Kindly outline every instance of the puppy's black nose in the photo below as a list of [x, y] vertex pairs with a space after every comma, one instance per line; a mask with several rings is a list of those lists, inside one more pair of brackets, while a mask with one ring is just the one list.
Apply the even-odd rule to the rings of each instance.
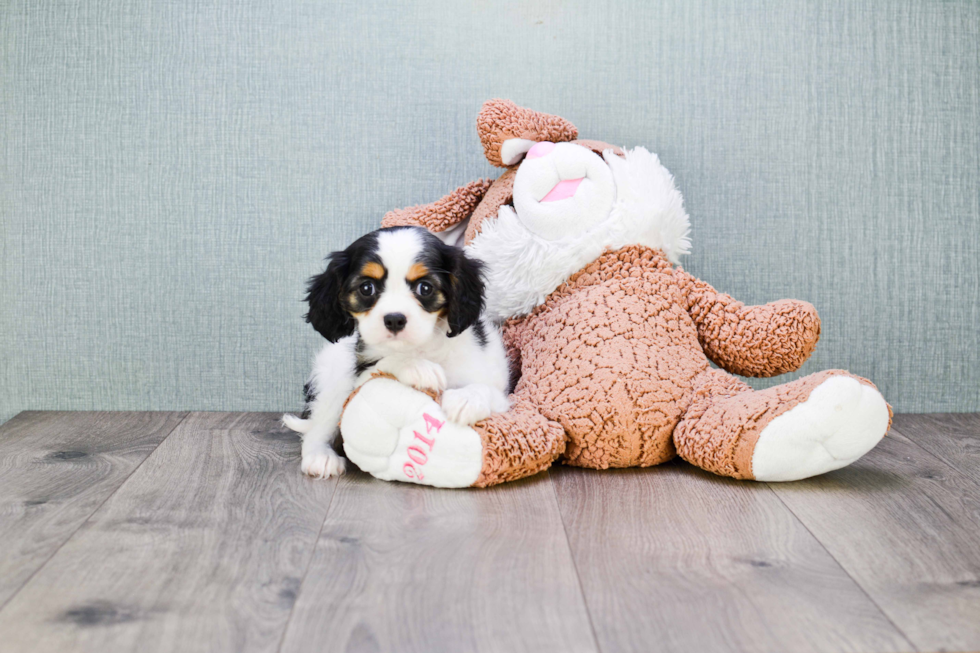
[[385, 315], [383, 319], [385, 327], [392, 333], [396, 334], [405, 328], [408, 319], [402, 313], [390, 313]]

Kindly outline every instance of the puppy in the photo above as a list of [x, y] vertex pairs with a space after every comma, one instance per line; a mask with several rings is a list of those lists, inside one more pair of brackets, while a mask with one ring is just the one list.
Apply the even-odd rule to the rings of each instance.
[[329, 342], [318, 352], [306, 390], [307, 408], [302, 418], [284, 414], [283, 424], [302, 435], [302, 472], [315, 477], [329, 477], [343, 474], [346, 461], [331, 448], [340, 431], [338, 424], [347, 396], [375, 372], [389, 373], [406, 385], [443, 393], [441, 404], [449, 420], [469, 425], [508, 408], [509, 363], [498, 329], [483, 318], [484, 286], [481, 263], [420, 227], [393, 227], [366, 234], [343, 251], [331, 253], [326, 271], [309, 280], [307, 321]]

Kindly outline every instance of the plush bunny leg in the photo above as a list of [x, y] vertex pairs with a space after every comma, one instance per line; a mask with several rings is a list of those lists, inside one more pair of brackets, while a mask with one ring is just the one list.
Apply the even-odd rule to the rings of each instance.
[[675, 430], [674, 439], [679, 455], [692, 464], [721, 475], [764, 481], [793, 481], [814, 476], [847, 466], [865, 454], [879, 442], [890, 426], [891, 410], [879, 392], [869, 381], [840, 370], [825, 371], [761, 391], [753, 391], [744, 383], [719, 370], [707, 370], [697, 379], [695, 399]]
[[475, 427], [483, 442], [484, 460], [480, 475], [474, 485], [484, 487], [531, 476], [547, 468], [565, 452], [566, 436], [564, 429], [559, 423], [548, 420], [538, 410], [519, 390], [511, 397], [512, 405], [509, 411], [495, 414]]
[[425, 394], [388, 378], [376, 378], [365, 383], [350, 400], [340, 421], [346, 455], [361, 469], [382, 480], [395, 480], [439, 487], [483, 487], [532, 475], [549, 466], [564, 450], [564, 432], [560, 425], [546, 420], [530, 403], [518, 399], [509, 411], [495, 414], [472, 427], [456, 424], [449, 420], [440, 405]]
[[360, 469], [382, 480], [395, 480], [446, 488], [472, 486], [480, 474], [483, 458], [481, 438], [471, 427], [458, 425], [450, 422], [439, 405], [428, 395], [389, 378], [376, 378], [365, 383], [350, 400], [340, 421], [345, 453]]

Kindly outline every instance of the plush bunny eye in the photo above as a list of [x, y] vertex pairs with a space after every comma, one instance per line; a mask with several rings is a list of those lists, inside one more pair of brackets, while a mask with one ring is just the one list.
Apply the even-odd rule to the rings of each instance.
[[357, 290], [359, 294], [363, 297], [370, 297], [374, 295], [376, 291], [374, 282], [370, 281], [363, 281], [359, 286]]
[[430, 282], [422, 281], [417, 284], [415, 288], [415, 292], [421, 297], [427, 297], [433, 294], [434, 288]]

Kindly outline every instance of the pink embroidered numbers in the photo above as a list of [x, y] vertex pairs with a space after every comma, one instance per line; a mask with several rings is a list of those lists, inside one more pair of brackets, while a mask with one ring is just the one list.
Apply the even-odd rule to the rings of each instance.
[[[411, 479], [424, 480], [421, 468], [428, 460], [428, 456], [435, 444], [435, 437], [425, 437], [417, 431], [413, 431], [414, 438], [422, 444], [415, 443], [409, 446], [406, 453], [412, 462], [406, 462], [403, 467], [404, 474]], [[431, 436], [434, 430], [437, 434], [445, 423], [434, 418], [427, 413], [423, 413], [426, 426], [426, 435]], [[428, 446], [426, 451], [421, 445]]]

